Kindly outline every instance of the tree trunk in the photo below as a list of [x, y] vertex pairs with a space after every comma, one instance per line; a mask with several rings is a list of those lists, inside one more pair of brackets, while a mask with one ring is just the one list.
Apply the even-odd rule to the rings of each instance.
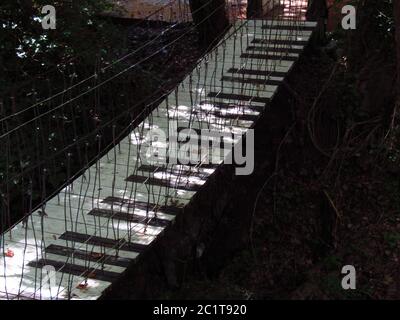
[[225, 0], [213, 0], [207, 4], [208, 0], [190, 0], [190, 5], [192, 13], [194, 23], [196, 24], [201, 44], [206, 47], [221, 36], [229, 25], [229, 21], [227, 17], [225, 4]]
[[397, 92], [397, 97], [396, 106], [400, 108], [400, 0], [394, 0], [394, 9], [395, 29], [396, 42], [397, 58], [397, 82], [396, 86]]
[[258, 18], [262, 17], [263, 11], [262, 4], [262, 0], [248, 0], [247, 7], [247, 17], [248, 19], [253, 18]]
[[326, 0], [310, 0], [309, 3], [306, 14], [307, 19], [310, 20], [318, 21], [318, 19], [322, 18], [326, 19], [328, 16], [328, 12]]
[[309, 5], [306, 14], [306, 19], [310, 21], [315, 21], [318, 23], [316, 32], [314, 37], [316, 44], [324, 43], [326, 39], [325, 32], [326, 34], [326, 24], [328, 16], [328, 10], [326, 0], [309, 0]]

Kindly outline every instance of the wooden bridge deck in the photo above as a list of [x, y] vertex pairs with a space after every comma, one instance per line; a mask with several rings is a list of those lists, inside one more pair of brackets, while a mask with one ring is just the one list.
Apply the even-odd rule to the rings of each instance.
[[[153, 128], [168, 129], [172, 123], [181, 128], [207, 128], [245, 134], [265, 109], [307, 43], [315, 26], [313, 22], [300, 22], [251, 20], [241, 26], [242, 22], [238, 22], [225, 37], [216, 49], [209, 54], [166, 100], [161, 103], [142, 123], [87, 171], [45, 204], [45, 213], [39, 210], [31, 215], [25, 225], [21, 222], [5, 234], [3, 246], [5, 252], [0, 258], [0, 293], [2, 298], [13, 299], [96, 299], [160, 236], [214, 172], [218, 166], [195, 167], [182, 165], [169, 165], [165, 167], [146, 165], [144, 161], [136, 161], [140, 149], [151, 145], [146, 133]], [[53, 266], [55, 270], [53, 286], [49, 286], [43, 278], [46, 274], [43, 270], [43, 266]], [[196, 115], [194, 122], [187, 119], [191, 113]], [[223, 162], [224, 155], [220, 156], [219, 164]]]

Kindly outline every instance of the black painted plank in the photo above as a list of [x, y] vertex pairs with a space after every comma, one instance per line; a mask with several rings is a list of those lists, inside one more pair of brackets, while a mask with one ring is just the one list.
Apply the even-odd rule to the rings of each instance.
[[280, 85], [282, 81], [275, 80], [269, 79], [259, 79], [251, 78], [239, 77], [223, 76], [221, 79], [221, 81], [233, 82], [244, 83], [252, 84], [257, 85], [267, 85], [276, 86]]
[[240, 114], [234, 113], [236, 114], [230, 113], [223, 113], [219, 111], [209, 111], [209, 114], [213, 115], [213, 116], [225, 119], [239, 120], [248, 121], [255, 121], [258, 119], [258, 115], [250, 114], [246, 114], [244, 113]]
[[91, 278], [104, 281], [111, 282], [115, 281], [121, 274], [115, 272], [98, 269], [94, 270], [92, 269], [88, 269], [87, 267], [70, 263], [66, 263], [58, 261], [46, 259], [41, 259], [37, 261], [32, 261], [27, 264], [31, 267], [42, 268], [47, 265], [53, 266], [58, 272], [67, 273], [72, 275], [79, 276], [86, 278]]
[[60, 239], [73, 242], [84, 243], [92, 245], [101, 246], [111, 248], [119, 249], [119, 250], [136, 252], [140, 253], [144, 251], [147, 247], [147, 245], [129, 242], [127, 242], [123, 239], [117, 240], [95, 236], [69, 231], [68, 231], [60, 236]]
[[262, 39], [256, 38], [252, 40], [252, 43], [272, 44], [283, 45], [294, 45], [298, 46], [301, 45], [305, 45], [309, 42], [306, 40], [292, 40], [274, 39]]
[[181, 182], [179, 181], [175, 182], [165, 179], [160, 179], [152, 177], [146, 177], [134, 174], [125, 179], [125, 180], [129, 182], [142, 183], [149, 185], [151, 185], [163, 187], [175, 188], [188, 191], [197, 191], [199, 190], [201, 186], [194, 184], [186, 182]]
[[99, 217], [110, 218], [118, 220], [122, 220], [131, 222], [136, 223], [141, 223], [147, 225], [158, 227], [165, 227], [169, 225], [170, 221], [164, 219], [156, 218], [158, 217], [149, 218], [130, 213], [117, 210], [112, 210], [96, 208], [91, 210], [88, 214], [94, 216]]
[[261, 29], [265, 29], [270, 30], [268, 29], [275, 30], [291, 30], [298, 31], [296, 30], [307, 31], [312, 31], [316, 28], [314, 26], [310, 26], [302, 24], [299, 24], [295, 22], [293, 22], [293, 25], [286, 25], [288, 26], [282, 25], [278, 25], [264, 24]]
[[[206, 163], [197, 163], [199, 162], [193, 163], [188, 163], [190, 164], [185, 163], [181, 163], [179, 159], [174, 159], [175, 162], [170, 164], [175, 164], [184, 165], [192, 167], [199, 167], [212, 169], [216, 169], [219, 165], [220, 164]], [[169, 165], [169, 161], [167, 158], [167, 162]], [[178, 163], [175, 163], [176, 162]]]
[[264, 107], [260, 106], [243, 104], [237, 104], [236, 102], [228, 103], [221, 102], [209, 100], [202, 100], [200, 103], [200, 105], [209, 104], [213, 105], [216, 108], [222, 109], [237, 108], [237, 107], [245, 109], [249, 109], [254, 111], [261, 112], [264, 110]]
[[208, 97], [218, 98], [223, 99], [239, 100], [241, 101], [256, 102], [263, 103], [267, 104], [270, 100], [269, 98], [258, 97], [254, 97], [246, 95], [234, 94], [218, 92], [209, 92]]
[[261, 54], [243, 53], [242, 55], [241, 53], [241, 58], [253, 59], [266, 60], [277, 60], [282, 61], [280, 60], [291, 61], [295, 61], [298, 59], [297, 57], [280, 55]]
[[250, 46], [245, 50], [250, 51], [272, 52], [283, 53], [295, 53], [299, 54], [303, 52], [303, 49], [294, 48], [290, 47], [283, 47], [265, 46]]
[[113, 256], [97, 252], [90, 252], [82, 250], [64, 246], [52, 244], [45, 249], [46, 253], [69, 257], [73, 257], [84, 260], [95, 262], [103, 263], [116, 266], [123, 267], [128, 267], [133, 260], [133, 259], [119, 257], [117, 256]]
[[148, 210], [160, 212], [171, 215], [176, 215], [182, 211], [182, 208], [177, 207], [175, 206], [155, 204], [153, 203], [120, 198], [121, 197], [110, 197], [112, 196], [105, 198], [102, 202], [102, 203], [106, 203], [112, 205], [126, 205], [128, 209], [129, 208], [135, 208], [143, 210]]
[[285, 72], [274, 71], [262, 70], [244, 69], [232, 68], [231, 68], [226, 72], [231, 73], [244, 74], [253, 75], [257, 75], [267, 77], [284, 77], [288, 74]]
[[[182, 174], [186, 176], [194, 176], [199, 178], [205, 180], [209, 177], [209, 174], [205, 173], [195, 172], [191, 170], [186, 170], [175, 168], [168, 168], [164, 166], [146, 165], [141, 165], [138, 170], [142, 171], [155, 173], [159, 172], [163, 172], [171, 174], [179, 175]], [[201, 168], [201, 166], [198, 167]]]

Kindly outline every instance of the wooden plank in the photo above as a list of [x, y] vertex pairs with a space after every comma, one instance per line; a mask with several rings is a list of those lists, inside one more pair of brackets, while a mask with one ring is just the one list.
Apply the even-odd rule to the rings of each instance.
[[[288, 63], [284, 66], [279, 65], [280, 61], [273, 61], [271, 60], [263, 61], [260, 63], [255, 63], [257, 62], [252, 63], [248, 61], [246, 63], [242, 63], [239, 59], [234, 63], [224, 65], [224, 66], [220, 65], [214, 70], [210, 65], [210, 74], [213, 73], [217, 82], [222, 75], [226, 73], [230, 70], [234, 68], [239, 69], [261, 70], [267, 73], [271, 73], [278, 72], [286, 76], [293, 66], [293, 62], [288, 61]], [[199, 83], [196, 78], [192, 78], [192, 85], [198, 83], [205, 86], [212, 86], [214, 82], [203, 83], [200, 78]], [[271, 63], [275, 63], [273, 64], [265, 65], [264, 62]]]
[[266, 54], [247, 53], [243, 53], [241, 56], [241, 58], [253, 59], [264, 60], [279, 60], [292, 61], [296, 61], [297, 59], [297, 57], [290, 56], [286, 56], [275, 54], [270, 54], [266, 53]]
[[244, 75], [248, 76], [251, 75], [257, 75], [262, 76], [267, 78], [271, 76], [282, 76], [282, 80], [286, 73], [287, 72], [272, 71], [258, 70], [243, 68], [232, 68], [228, 70], [228, 73]]
[[52, 223], [52, 219], [41, 218], [31, 215], [28, 222], [28, 230], [20, 225], [15, 226], [13, 229], [6, 233], [6, 237], [9, 237], [12, 241], [22, 243], [44, 249], [48, 246], [47, 241], [53, 242], [53, 240], [57, 240], [66, 230], [76, 231], [87, 234], [89, 236], [95, 236], [106, 237], [110, 239], [122, 239], [129, 236], [132, 242], [149, 245], [148, 244], [164, 229], [155, 227], [148, 226], [138, 223], [127, 225], [128, 228], [123, 228], [124, 224], [120, 224], [121, 228], [110, 228], [108, 224], [111, 219], [102, 219], [107, 221], [105, 224], [97, 226], [77, 224], [74, 223], [74, 219], [65, 219], [66, 224], [62, 225], [57, 223]]
[[117, 197], [108, 197], [101, 202], [104, 203], [116, 205], [122, 208], [126, 206], [128, 213], [130, 208], [134, 208], [135, 209], [140, 208], [146, 212], [146, 218], [150, 219], [153, 218], [158, 218], [167, 221], [172, 221], [174, 216], [182, 212], [182, 208], [176, 207], [177, 206], [165, 205], [150, 204], [142, 202], [136, 200]]
[[[269, 30], [271, 31], [264, 31], [261, 33], [248, 32], [248, 33], [239, 34], [219, 47], [218, 50], [225, 50], [234, 46], [237, 48], [245, 49], [248, 46], [256, 39], [262, 40], [266, 43], [279, 43], [276, 41], [282, 41], [283, 44], [288, 44], [303, 45], [307, 44], [306, 41], [308, 41], [311, 35], [311, 32], [307, 32], [299, 31], [300, 32], [292, 31], [281, 31], [277, 32]], [[228, 49], [227, 53], [231, 52]], [[215, 51], [210, 54], [216, 53]], [[233, 56], [233, 54], [230, 55]]]
[[[209, 120], [211, 126], [204, 129], [207, 129], [228, 132], [235, 127], [242, 128], [240, 127], [247, 128], [251, 127], [260, 114], [263, 109], [244, 104], [243, 103], [233, 102], [229, 104], [223, 103], [215, 103], [213, 100], [199, 99], [197, 104], [193, 107], [192, 107], [186, 105], [172, 106], [168, 109], [157, 109], [156, 116], [168, 114], [173, 119], [189, 119], [188, 124], [203, 122]], [[194, 127], [198, 128], [201, 126], [197, 125]], [[194, 119], [196, 120], [191, 120], [190, 118]]]
[[[191, 197], [188, 199], [184, 197], [188, 192], [180, 190], [171, 190], [171, 192], [167, 194], [161, 194], [155, 192], [157, 188], [153, 188], [150, 194], [147, 189], [144, 193], [144, 191], [132, 190], [115, 190], [111, 192], [107, 189], [101, 189], [97, 190], [91, 194], [87, 194], [86, 196], [82, 196], [78, 193], [74, 189], [60, 192], [57, 198], [51, 202], [56, 205], [58, 204], [62, 205], [69, 202], [75, 201], [76, 203], [80, 202], [79, 208], [83, 208], [91, 210], [94, 205], [101, 207], [109, 207], [107, 203], [102, 203], [103, 200], [110, 196], [115, 197], [134, 198], [139, 201], [144, 202], [148, 202], [162, 205], [167, 204], [167, 205], [174, 204], [178, 206], [184, 206], [189, 202]], [[140, 214], [140, 210], [135, 210], [135, 213]]]
[[[133, 183], [126, 180], [127, 177], [124, 172], [120, 173], [118, 170], [114, 173], [113, 168], [109, 168], [102, 166], [97, 175], [98, 175], [101, 181], [94, 179], [83, 179], [76, 181], [72, 184], [64, 189], [65, 192], [69, 192], [72, 194], [79, 194], [83, 191], [88, 189], [91, 194], [96, 194], [99, 198], [104, 198], [113, 194], [130, 194], [131, 192], [142, 193], [149, 193], [148, 188], [142, 183]], [[150, 193], [157, 195], [171, 195], [171, 197], [176, 190], [171, 190], [165, 187], [153, 187]], [[190, 199], [196, 192], [185, 190], [179, 193], [179, 198], [184, 199]], [[181, 179], [188, 179], [188, 177], [181, 177]], [[178, 178], [171, 176], [172, 180]], [[93, 171], [92, 176], [95, 176], [95, 171]], [[218, 151], [221, 149], [213, 149]], [[136, 173], [140, 173], [137, 170]]]
[[260, 45], [252, 45], [246, 48], [246, 52], [260, 52], [268, 54], [270, 54], [274, 53], [279, 56], [286, 55], [290, 57], [299, 57], [299, 54], [303, 52], [304, 48], [303, 46], [277, 46], [258, 44]]
[[120, 256], [105, 254], [99, 251], [92, 251], [94, 250], [89, 251], [78, 249], [73, 248], [65, 246], [52, 244], [45, 248], [45, 254], [51, 254], [61, 256], [71, 257], [75, 257], [81, 260], [89, 261], [93, 262], [97, 262], [101, 264], [106, 264], [126, 268], [135, 260], [133, 259], [120, 257]]
[[271, 101], [270, 100], [269, 98], [264, 98], [255, 96], [236, 94], [234, 94], [222, 92], [210, 92], [207, 97], [213, 98], [217, 98], [231, 100], [237, 100], [249, 102], [256, 102], [260, 103], [267, 104]]
[[277, 80], [265, 79], [258, 79], [247, 77], [244, 76], [244, 75], [241, 77], [223, 76], [222, 79], [222, 81], [230, 82], [247, 83], [253, 84], [256, 85], [276, 85], [276, 86], [280, 85], [282, 81]]
[[[62, 251], [56, 250], [51, 251], [48, 245], [42, 252], [42, 256], [33, 255], [32, 259], [27, 259], [26, 265], [36, 268], [38, 268], [34, 263], [40, 261], [44, 261], [45, 265], [47, 260], [52, 261], [57, 261], [58, 265], [65, 264], [73, 264], [77, 266], [80, 266], [82, 270], [93, 271], [98, 270], [115, 273], [115, 274], [119, 275], [125, 271], [127, 267], [114, 264], [109, 264], [107, 258], [114, 258], [114, 257], [107, 255], [100, 254], [103, 259], [100, 258], [100, 256], [96, 258], [92, 253], [86, 252], [83, 250], [67, 247], [66, 248], [72, 251], [79, 250], [76, 252], [82, 252], [82, 255], [72, 255], [60, 254]], [[57, 271], [64, 273], [70, 273], [65, 270], [63, 271], [62, 269], [55, 266]], [[85, 277], [84, 272], [77, 274], [72, 273], [72, 275], [76, 275]], [[96, 278], [104, 281], [113, 282], [106, 279]], [[63, 252], [65, 253], [65, 249]], [[47, 265], [51, 265], [50, 263]]]
[[88, 277], [94, 278], [102, 281], [106, 281], [111, 283], [116, 280], [117, 280], [120, 274], [115, 272], [98, 269], [96, 269], [93, 271], [83, 266], [72, 263], [63, 262], [55, 260], [45, 259], [41, 259], [37, 261], [31, 261], [28, 265], [32, 267], [41, 269], [45, 266], [52, 266], [56, 268], [60, 272], [69, 274], [85, 278]]
[[95, 236], [71, 231], [67, 231], [61, 235], [60, 238], [67, 241], [71, 241], [81, 243], [86, 243], [108, 248], [118, 248], [123, 251], [131, 251], [141, 253], [145, 251], [149, 246], [151, 241], [146, 242], [128, 242], [122, 239], [111, 239], [108, 237]]
[[[159, 114], [156, 113], [150, 120], [146, 120], [145, 125], [152, 128], [163, 129], [163, 130], [167, 140], [169, 138], [169, 134], [174, 127], [197, 130], [197, 129], [202, 130], [200, 129], [215, 131], [215, 133], [221, 132], [221, 130], [225, 132], [233, 131], [234, 128], [238, 129], [242, 128], [247, 129], [253, 125], [253, 121], [248, 119], [241, 119], [239, 114], [235, 117], [229, 117], [229, 118], [221, 116], [221, 113], [217, 114], [199, 112], [202, 108], [197, 108], [198, 111], [190, 110], [186, 111], [181, 108], [179, 111], [169, 110], [169, 115]], [[251, 91], [247, 91], [241, 93], [220, 87], [216, 87], [209, 91], [211, 92], [216, 91], [222, 91], [232, 94], [251, 95]], [[253, 95], [251, 96], [269, 99], [274, 94], [266, 91], [263, 96], [257, 95]], [[208, 95], [208, 91], [198, 100], [201, 101], [206, 99]], [[146, 129], [146, 134], [149, 132]]]
[[[246, 49], [250, 47], [259, 46], [263, 45], [270, 46], [272, 43], [265, 42], [261, 39], [255, 39], [256, 42], [251, 42], [242, 49], [244, 50], [237, 50], [236, 54], [236, 58], [234, 59], [226, 55], [225, 56], [221, 54], [216, 57], [210, 59], [207, 64], [208, 74], [210, 78], [213, 72], [220, 72], [224, 71], [228, 68], [233, 67], [239, 65], [256, 65], [264, 69], [268, 70], [276, 68], [280, 68], [280, 71], [284, 71], [284, 70], [289, 68], [293, 65], [293, 61], [283, 59], [281, 60], [272, 60], [265, 61], [265, 59], [259, 59], [253, 58], [251, 59], [247, 57], [241, 57], [241, 53], [246, 53]], [[201, 73], [198, 79], [195, 73], [194, 79], [205, 80], [200, 76], [204, 77], [204, 73]], [[209, 78], [209, 82], [213, 81]]]
[[[293, 24], [282, 25], [272, 24], [265, 24], [261, 26], [262, 29], [267, 30], [280, 30], [299, 31], [308, 31], [310, 34], [315, 28], [315, 26], [314, 25], [310, 25], [293, 23]], [[257, 26], [257, 30], [258, 29], [261, 27]]]
[[[250, 127], [259, 116], [259, 112], [243, 109], [239, 110], [239, 108], [227, 110], [220, 110], [220, 108], [215, 108], [213, 105], [205, 107], [203, 105], [197, 104], [195, 108], [183, 105], [181, 105], [176, 108], [168, 110], [167, 109], [161, 110], [159, 109], [156, 111], [164, 114], [168, 112], [169, 117], [180, 120], [183, 119], [188, 121], [188, 123], [200, 123], [205, 122], [210, 124], [211, 129], [216, 124], [218, 128], [225, 125], [227, 126]], [[224, 81], [230, 81], [229, 77], [225, 77]], [[259, 79], [250, 79], [256, 81]], [[159, 116], [159, 113], [156, 114]]]
[[303, 37], [291, 37], [293, 38], [285, 39], [270, 39], [258, 38], [254, 38], [251, 42], [252, 44], [256, 44], [281, 45], [303, 45], [303, 46], [307, 45], [309, 39], [307, 39]]
[[[176, 188], [189, 191], [199, 191], [200, 189], [200, 185], [192, 183], [188, 181], [178, 181], [174, 182], [169, 179], [160, 179], [152, 177], [147, 177], [139, 175], [133, 174], [128, 177], [126, 181], [141, 183], [148, 185], [153, 185], [167, 187], [172, 188]], [[183, 179], [181, 180], [185, 180], [187, 179]]]
[[[126, 177], [131, 173], [136, 171], [143, 163], [141, 160], [138, 164], [136, 161], [137, 156], [135, 153], [138, 151], [133, 152], [129, 152], [129, 144], [124, 143], [120, 146], [121, 148], [116, 157], [112, 154], [110, 155], [108, 160], [102, 162], [98, 167], [100, 171], [104, 163], [112, 164], [115, 163], [117, 168], [121, 172], [125, 172], [126, 174], [122, 174], [122, 177]], [[168, 164], [168, 169], [174, 168], [175, 171], [181, 170], [190, 171], [190, 175], [196, 172], [206, 175], [212, 174], [216, 169], [207, 167], [203, 168], [196, 168], [195, 170], [193, 166], [188, 166], [177, 164]], [[158, 142], [157, 146], [163, 149], [167, 149], [166, 143]], [[146, 147], [150, 147], [150, 144], [147, 144]], [[145, 149], [143, 147], [142, 151]], [[116, 159], [116, 162], [113, 160]], [[167, 161], [167, 159], [164, 160]]]
[[[33, 232], [30, 228], [24, 232], [15, 229], [12, 233], [12, 244], [14, 249], [16, 243], [22, 244], [26, 243], [26, 249], [32, 254], [29, 256], [36, 258], [42, 258], [43, 252], [48, 246], [55, 243], [55, 240], [61, 239], [62, 240], [69, 240], [69, 246], [75, 248], [83, 250], [86, 245], [92, 245], [104, 248], [118, 249], [118, 250], [123, 251], [116, 241], [114, 248], [109, 245], [104, 245], [100, 242], [89, 242], [85, 243], [81, 241], [74, 241], [73, 239], [61, 238], [62, 235], [66, 232], [77, 232], [74, 230], [81, 230], [79, 234], [84, 234], [88, 238], [103, 238], [109, 241], [115, 241], [129, 238], [132, 245], [145, 246], [149, 245], [155, 238], [155, 235], [150, 234], [144, 229], [139, 232], [135, 230], [130, 233], [125, 230], [119, 230], [119, 232], [115, 232], [100, 227], [94, 228], [90, 226], [86, 226], [87, 228], [82, 228], [78, 225], [71, 231], [65, 231], [69, 229], [64, 229], [62, 234], [57, 234], [51, 233], [49, 230]], [[21, 239], [25, 240], [25, 236], [27, 242], [21, 242]], [[26, 259], [31, 260], [27, 254]], [[74, 243], [78, 243], [76, 247]], [[140, 250], [135, 252], [140, 253]]]
[[[157, 235], [162, 232], [164, 228], [172, 219], [170, 216], [156, 214], [155, 212], [150, 211], [147, 215], [143, 213], [140, 215], [134, 213], [128, 208], [121, 207], [115, 205], [108, 208], [98, 208], [94, 206], [90, 210], [86, 208], [73, 208], [74, 204], [68, 202], [64, 209], [60, 206], [52, 206], [50, 205], [46, 207], [47, 216], [43, 221], [45, 232], [59, 235], [66, 230], [78, 230], [86, 232], [93, 232], [93, 230], [99, 230], [103, 232], [111, 232], [131, 230], [137, 230], [146, 229], [147, 234]], [[93, 214], [94, 210], [110, 211], [110, 213], [106, 218], [98, 214]], [[120, 223], [117, 214], [125, 214], [127, 223]], [[60, 225], [58, 229], [53, 226], [49, 227], [46, 225]], [[155, 223], [152, 221], [165, 221], [163, 226], [161, 222]], [[34, 227], [28, 224], [29, 229]], [[74, 218], [70, 218], [72, 212]]]
[[165, 227], [174, 219], [169, 216], [149, 210], [148, 214], [144, 211], [142, 215], [133, 214], [128, 206], [114, 204], [107, 208], [102, 207], [100, 208], [94, 207], [91, 209], [75, 209], [71, 208], [72, 211], [82, 212], [82, 216], [77, 213], [78, 217], [72, 220], [60, 210], [60, 206], [56, 207], [50, 207], [50, 217], [51, 223], [56, 223], [67, 226], [61, 231], [70, 230], [82, 230], [86, 232], [88, 226], [95, 229], [100, 229], [106, 232], [106, 227], [112, 232], [117, 229], [124, 230], [128, 230], [133, 229], [135, 225], [139, 228], [147, 228], [152, 234], [157, 235], [162, 232]]
[[[265, 20], [247, 20], [247, 24], [250, 28], [254, 26], [254, 25], [258, 26], [262, 25], [275, 26], [288, 26], [295, 25], [300, 26], [315, 27], [317, 26], [317, 22], [313, 21], [305, 21], [297, 20], [293, 21], [283, 20], [274, 19], [274, 20], [267, 19]], [[235, 24], [236, 27], [240, 26], [242, 22], [240, 21], [236, 21]]]
[[134, 222], [135, 223], [139, 223], [155, 227], [167, 227], [171, 222], [168, 220], [161, 219], [157, 217], [153, 217], [149, 218], [140, 216], [117, 210], [110, 210], [104, 209], [94, 208], [87, 214], [97, 217], [104, 217], [110, 219], [122, 220], [127, 221], [130, 223]]
[[[70, 277], [70, 275], [57, 272], [55, 273], [56, 287], [48, 288], [42, 288], [40, 282], [43, 277], [41, 271], [34, 267], [27, 265], [27, 262], [37, 259], [38, 257], [42, 257], [42, 253], [33, 246], [7, 241], [7, 246], [11, 247], [14, 253], [14, 257], [2, 262], [0, 268], [6, 266], [5, 270], [1, 270], [1, 276], [7, 281], [0, 281], [0, 289], [3, 293], [7, 291], [16, 294], [21, 294], [26, 297], [33, 298], [53, 299], [60, 298], [62, 292], [71, 285], [74, 290], [76, 285], [85, 280], [81, 277]], [[100, 296], [102, 291], [110, 284], [97, 280], [92, 280], [90, 285], [87, 290], [90, 295], [96, 298]], [[8, 277], [4, 277], [4, 273], [8, 273]]]
[[[79, 202], [79, 196], [73, 195], [68, 195], [66, 198], [63, 193], [60, 197], [60, 204], [49, 204], [45, 207], [53, 210], [48, 212], [49, 217], [61, 220], [65, 220], [65, 215], [69, 213], [69, 209], [80, 213], [75, 220], [79, 223], [87, 224], [97, 226], [102, 225], [104, 219], [88, 216], [88, 213], [95, 208], [109, 210], [113, 210], [117, 212], [125, 212], [143, 217], [150, 218], [157, 217], [165, 220], [172, 221], [179, 210], [179, 206], [174, 206], [167, 203], [160, 197], [159, 201], [151, 202], [135, 199], [131, 197], [113, 196], [107, 196], [100, 199], [88, 197], [81, 197]], [[64, 207], [64, 201], [65, 197], [67, 200], [66, 204], [68, 211]], [[113, 199], [116, 201], [111, 201]]]
[[[77, 250], [81, 250], [87, 252], [100, 252], [107, 255], [117, 257], [121, 257], [122, 259], [126, 259], [133, 260], [137, 257], [137, 253], [128, 252], [124, 251], [120, 251], [113, 249], [109, 249], [105, 250], [101, 247], [90, 245], [79, 245], [59, 239], [51, 239], [46, 240], [46, 248], [53, 245], [58, 246], [69, 248], [73, 247]], [[6, 238], [4, 245], [5, 249], [11, 249], [15, 254], [17, 249], [22, 252], [30, 247], [25, 247], [25, 244], [20, 242], [16, 242], [12, 240]], [[14, 258], [0, 257], [3, 259], [2, 263], [4, 266], [4, 259], [7, 263], [8, 260], [11, 263], [22, 261], [22, 259], [12, 259]], [[38, 253], [43, 254], [39, 250]], [[22, 254], [19, 256], [22, 257]], [[17, 257], [17, 255], [14, 256]]]

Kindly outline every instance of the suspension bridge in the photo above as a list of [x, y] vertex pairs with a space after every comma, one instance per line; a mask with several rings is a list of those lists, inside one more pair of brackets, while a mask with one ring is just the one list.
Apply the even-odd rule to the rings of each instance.
[[[64, 134], [62, 147], [54, 148], [49, 130], [43, 133], [45, 124], [60, 131], [60, 118], [72, 112], [75, 116], [85, 103], [98, 101], [104, 86], [124, 75], [125, 71], [135, 67], [130, 65], [112, 74], [93, 77], [84, 94], [64, 94], [60, 104], [48, 102], [36, 104], [29, 112], [31, 116], [17, 121], [11, 116], [2, 119], [0, 163], [6, 168], [1, 174], [1, 217], [3, 226], [11, 223], [7, 219], [15, 209], [10, 204], [12, 199], [20, 199], [24, 217], [3, 231], [1, 237], [0, 276], [0, 299], [97, 299], [156, 241], [162, 241], [162, 235], [193, 199], [194, 195], [207, 187], [207, 180], [224, 161], [231, 149], [226, 147], [241, 143], [260, 115], [268, 111], [269, 103], [309, 41], [316, 23], [304, 20], [304, 2], [284, 1], [284, 9], [271, 14], [266, 19], [234, 21], [230, 29], [214, 48], [206, 54], [178, 86], [162, 97], [142, 104], [143, 110], [138, 114], [126, 113], [104, 126], [91, 127], [72, 116], [68, 128], [77, 127], [74, 134]], [[206, 158], [216, 155], [220, 157], [210, 164], [203, 157], [198, 164], [170, 163], [167, 156], [157, 155], [162, 164], [156, 164], [146, 157], [155, 157], [145, 151], [154, 148], [171, 151], [171, 126], [179, 131], [190, 129], [194, 136], [201, 128], [227, 133], [218, 146], [213, 146]], [[31, 128], [31, 144], [41, 156], [32, 167], [21, 149], [30, 147], [28, 142], [20, 146], [21, 130]], [[47, 189], [48, 181], [61, 165], [67, 173], [64, 186], [50, 195]], [[151, 133], [155, 130], [166, 132], [167, 141], [158, 141]], [[74, 156], [81, 159], [81, 168], [75, 171], [71, 169]], [[116, 121], [128, 118], [128, 124], [120, 131]], [[112, 137], [106, 146], [102, 142], [105, 135]], [[88, 129], [80, 135], [76, 133], [81, 126]], [[34, 205], [35, 190], [41, 201]], [[97, 149], [96, 156], [91, 157], [90, 148]], [[16, 192], [22, 184], [24, 192]], [[121, 86], [121, 96], [127, 89]]]

